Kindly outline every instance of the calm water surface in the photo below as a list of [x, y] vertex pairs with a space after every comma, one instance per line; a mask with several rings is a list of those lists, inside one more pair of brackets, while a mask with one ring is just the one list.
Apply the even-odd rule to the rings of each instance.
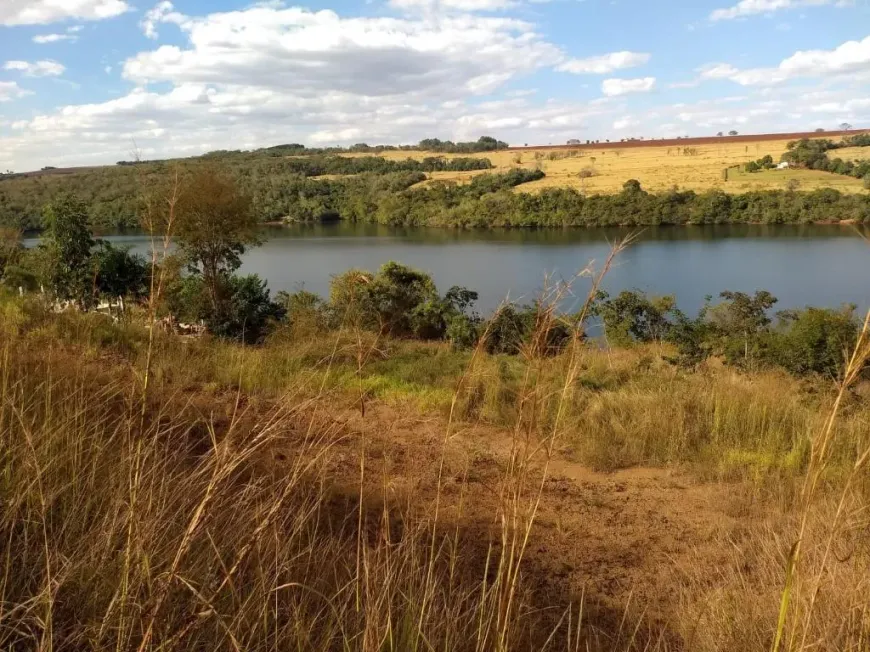
[[[437, 229], [398, 229], [374, 225], [336, 224], [268, 228], [265, 232], [266, 243], [245, 255], [242, 271], [266, 277], [273, 292], [302, 288], [327, 296], [331, 276], [353, 267], [373, 270], [392, 259], [431, 273], [442, 292], [452, 285], [463, 285], [480, 292], [479, 310], [487, 312], [507, 297], [518, 301], [533, 299], [548, 274], [554, 279], [569, 279], [591, 261], [602, 264], [611, 242], [630, 231], [619, 229], [460, 231]], [[657, 294], [674, 294], [683, 309], [693, 310], [701, 305], [705, 296], [727, 289], [746, 291], [767, 289], [780, 299], [779, 308], [813, 305], [834, 307], [846, 302], [870, 307], [870, 247], [853, 228], [830, 225], [732, 226], [662, 227], [643, 230], [635, 244], [619, 257], [604, 286], [610, 292], [633, 287]], [[106, 238], [146, 253], [149, 241], [142, 235], [114, 235]], [[580, 295], [588, 286], [588, 280], [581, 280], [575, 291]]]

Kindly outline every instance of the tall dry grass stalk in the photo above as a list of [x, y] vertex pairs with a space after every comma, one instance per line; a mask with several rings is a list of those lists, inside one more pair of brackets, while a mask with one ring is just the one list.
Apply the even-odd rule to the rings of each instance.
[[[870, 447], [858, 451], [829, 522], [829, 528], [820, 565], [815, 569], [815, 576], [805, 576], [802, 565], [804, 550], [808, 544], [808, 527], [818, 493], [830, 461], [834, 445], [835, 425], [848, 390], [856, 383], [870, 358], [870, 310], [866, 315], [852, 351], [845, 356], [846, 362], [830, 412], [821, 429], [813, 439], [810, 458], [801, 494], [799, 527], [788, 557], [785, 582], [781, 597], [778, 621], [771, 649], [776, 652], [781, 649], [788, 628], [787, 649], [801, 651], [815, 644], [808, 640], [812, 628], [813, 615], [824, 578], [827, 574], [834, 541], [842, 535], [841, 528], [853, 486], [865, 470], [870, 459]], [[804, 601], [796, 599], [797, 594], [807, 591]]]

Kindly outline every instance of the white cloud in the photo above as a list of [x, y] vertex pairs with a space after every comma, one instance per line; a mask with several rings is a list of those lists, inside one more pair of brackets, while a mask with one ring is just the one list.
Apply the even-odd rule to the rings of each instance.
[[610, 97], [618, 96], [631, 93], [648, 92], [654, 88], [656, 79], [653, 77], [644, 77], [646, 78], [628, 79], [607, 79], [602, 82], [601, 90], [605, 96]]
[[158, 38], [157, 25], [160, 23], [169, 23], [180, 24], [185, 21], [185, 17], [181, 14], [175, 11], [172, 3], [168, 0], [163, 0], [146, 13], [140, 25], [146, 37], [154, 39]]
[[710, 64], [699, 69], [700, 79], [731, 79], [741, 71], [729, 64], [719, 63], [721, 64]]
[[30, 62], [17, 60], [7, 61], [4, 65], [4, 69], [10, 71], [18, 71], [26, 76], [31, 77], [60, 76], [65, 71], [65, 67], [61, 64], [52, 60], [41, 60], [34, 62]]
[[853, 115], [860, 111], [866, 111], [870, 112], [870, 98], [862, 98], [849, 100], [845, 102], [829, 102], [810, 107], [810, 111], [818, 113], [828, 113], [846, 115]]
[[101, 20], [117, 16], [131, 9], [130, 5], [124, 0], [3, 0], [0, 4], [0, 25], [12, 26], [17, 25], [32, 25], [47, 24], [68, 19], [91, 20]]
[[619, 131], [639, 126], [640, 122], [635, 118], [631, 116], [625, 116], [613, 122], [613, 129]]
[[33, 42], [39, 44], [44, 44], [65, 41], [76, 41], [78, 37], [73, 34], [63, 34], [51, 33], [49, 34], [35, 35], [32, 39]]
[[790, 77], [801, 76], [813, 76], [870, 71], [870, 35], [860, 41], [849, 41], [832, 50], [815, 50], [799, 51], [779, 64], [779, 70]]
[[32, 94], [30, 91], [20, 88], [16, 82], [0, 81], [0, 102], [5, 102], [9, 101]]
[[710, 19], [714, 21], [734, 19], [747, 16], [774, 12], [780, 10], [791, 9], [799, 7], [828, 5], [843, 6], [851, 4], [850, 0], [741, 0], [733, 7], [716, 9], [710, 14]]
[[513, 19], [470, 15], [429, 17], [418, 19], [378, 18], [343, 18], [331, 11], [312, 12], [299, 8], [279, 9], [257, 6], [245, 10], [214, 14], [199, 19], [161, 13], [158, 19], [174, 21], [189, 37], [190, 48], [165, 45], [129, 58], [124, 65], [123, 77], [136, 83], [162, 82], [237, 85], [276, 89], [295, 94], [335, 91], [374, 96], [411, 94], [418, 96], [481, 94], [491, 92], [514, 76], [557, 63], [563, 56], [559, 48], [542, 40], [529, 23]]
[[626, 51], [621, 51], [580, 59], [570, 59], [559, 64], [556, 68], [559, 71], [577, 74], [608, 74], [617, 70], [629, 68], [646, 64], [651, 58], [651, 54]]
[[760, 86], [777, 84], [791, 79], [803, 77], [832, 77], [849, 74], [870, 73], [870, 35], [860, 41], [849, 41], [832, 50], [815, 50], [799, 51], [782, 61], [778, 66], [770, 68], [759, 68], [740, 70], [729, 64], [712, 64], [699, 69], [699, 78], [704, 80], [715, 79], [727, 79], [745, 86]]

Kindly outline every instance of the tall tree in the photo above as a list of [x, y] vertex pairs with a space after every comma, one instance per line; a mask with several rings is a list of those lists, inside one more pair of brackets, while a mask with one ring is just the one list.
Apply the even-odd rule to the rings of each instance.
[[82, 309], [91, 308], [95, 300], [93, 289], [92, 249], [95, 243], [90, 231], [86, 204], [73, 195], [67, 195], [58, 198], [46, 206], [44, 214], [46, 227], [42, 238], [41, 247], [44, 258], [43, 278], [57, 299], [73, 301]]
[[210, 168], [197, 170], [187, 181], [178, 203], [177, 210], [176, 240], [187, 262], [190, 271], [201, 276], [212, 308], [216, 313], [221, 311], [221, 303], [229, 297], [228, 278], [241, 266], [241, 257], [248, 247], [260, 243], [257, 230], [258, 222], [253, 210], [250, 198], [242, 193], [233, 180]]

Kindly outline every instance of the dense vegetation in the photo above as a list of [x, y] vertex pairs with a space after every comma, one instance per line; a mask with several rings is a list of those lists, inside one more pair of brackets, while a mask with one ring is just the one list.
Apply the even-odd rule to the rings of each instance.
[[[820, 189], [812, 192], [756, 191], [733, 195], [717, 190], [702, 192], [674, 190], [659, 194], [646, 193], [637, 181], [629, 180], [619, 194], [589, 196], [570, 188], [545, 188], [536, 193], [513, 193], [515, 186], [544, 177], [543, 171], [521, 167], [502, 174], [480, 174], [467, 183], [432, 182], [422, 187], [411, 187], [425, 179], [423, 171], [365, 172], [339, 179], [312, 179], [310, 175], [324, 171], [333, 159], [278, 159], [234, 162], [229, 158], [221, 167], [251, 199], [254, 213], [260, 221], [314, 221], [337, 219], [395, 225], [423, 225], [466, 228], [708, 224], [721, 223], [803, 223], [833, 221], [870, 222], [870, 196], [845, 194], [833, 189]], [[0, 181], [0, 224], [26, 230], [43, 227], [42, 208], [56, 195], [72, 191], [86, 203], [94, 228], [138, 228], [138, 199], [140, 188], [166, 176], [168, 167], [160, 164], [150, 166], [105, 168], [77, 174], [23, 177]], [[394, 165], [381, 159], [356, 158], [341, 166], [382, 166], [387, 169]], [[186, 169], [190, 174], [204, 165], [190, 163]]]
[[788, 151], [782, 156], [782, 160], [788, 162], [796, 167], [824, 171], [853, 177], [865, 180], [865, 186], [870, 190], [870, 160], [852, 161], [845, 161], [840, 158], [829, 159], [827, 152], [846, 147], [861, 147], [870, 146], [870, 134], [861, 134], [845, 138], [839, 142], [835, 142], [828, 139], [804, 139], [788, 143], [787, 147]]
[[[445, 141], [435, 138], [424, 139], [415, 145], [369, 145], [365, 143], [358, 143], [348, 147], [332, 147], [312, 148], [299, 143], [282, 144], [250, 151], [242, 150], [215, 150], [197, 158], [210, 159], [242, 158], [251, 159], [267, 157], [304, 156], [319, 156], [352, 153], [376, 154], [388, 151], [427, 151], [443, 153], [475, 153], [495, 151], [508, 148], [509, 144], [486, 135], [475, 141], [461, 142]], [[138, 161], [118, 161], [119, 166], [137, 165]]]

